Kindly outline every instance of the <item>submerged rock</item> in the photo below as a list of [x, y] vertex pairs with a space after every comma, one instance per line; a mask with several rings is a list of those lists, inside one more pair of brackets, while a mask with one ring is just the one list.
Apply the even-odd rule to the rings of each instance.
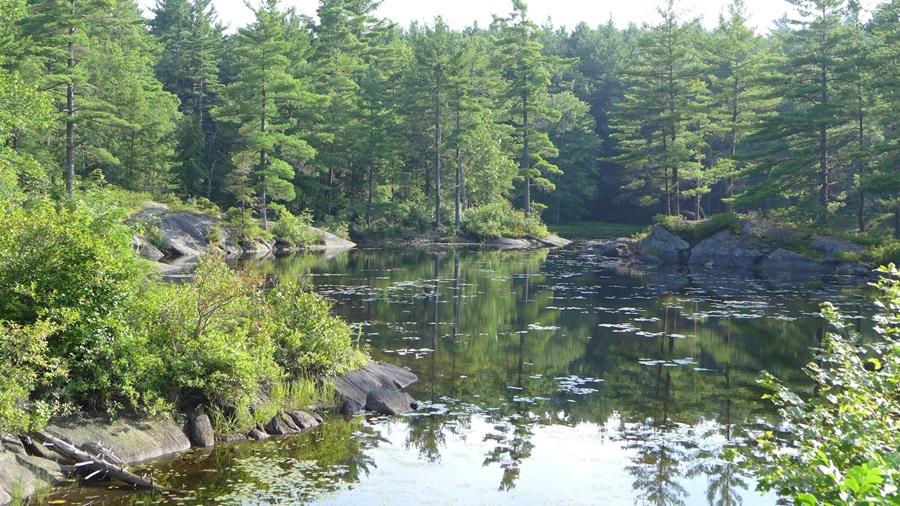
[[783, 249], [776, 249], [762, 260], [759, 264], [758, 268], [760, 272], [766, 275], [782, 273], [822, 273], [829, 272], [831, 269], [826, 265], [794, 252]]
[[365, 407], [369, 410], [384, 415], [400, 415], [414, 411], [417, 407], [417, 401], [413, 398], [408, 393], [400, 391], [394, 388], [386, 387], [373, 390], [368, 393]]

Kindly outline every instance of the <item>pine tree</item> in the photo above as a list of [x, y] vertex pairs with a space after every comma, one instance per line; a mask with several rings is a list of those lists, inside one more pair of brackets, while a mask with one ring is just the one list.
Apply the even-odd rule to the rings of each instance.
[[710, 77], [715, 109], [713, 119], [722, 135], [716, 142], [721, 147], [717, 150], [715, 164], [725, 184], [723, 200], [730, 210], [735, 193], [742, 190], [739, 179], [748, 169], [748, 146], [745, 142], [763, 116], [771, 113], [777, 105], [779, 98], [773, 96], [763, 80], [769, 60], [769, 54], [763, 38], [755, 33], [747, 23], [747, 12], [744, 0], [733, 0], [729, 6], [727, 16], [722, 16], [713, 35], [711, 51], [713, 71]]
[[64, 170], [66, 192], [71, 195], [74, 190], [77, 141], [76, 126], [90, 122], [99, 122], [109, 127], [126, 127], [130, 126], [110, 111], [113, 107], [104, 99], [95, 95], [87, 76], [80, 65], [92, 48], [90, 37], [100, 27], [111, 29], [119, 22], [114, 15], [115, 0], [70, 0], [66, 1], [42, 1], [29, 4], [28, 13], [21, 21], [22, 31], [29, 41], [31, 54], [41, 62], [39, 74], [35, 78], [39, 89], [47, 91], [56, 98], [61, 112], [59, 122], [64, 128]]
[[881, 204], [891, 212], [893, 233], [896, 239], [900, 239], [900, 117], [897, 113], [900, 108], [900, 5], [896, 1], [880, 4], [874, 13], [869, 28], [872, 39], [870, 58], [874, 69], [872, 78], [877, 100], [873, 113], [876, 119], [880, 134], [869, 151], [872, 161], [872, 168], [874, 172], [865, 182], [864, 189], [878, 196]]
[[540, 131], [535, 124], [543, 118], [552, 118], [554, 114], [547, 101], [553, 67], [563, 64], [559, 59], [544, 54], [537, 27], [527, 16], [527, 6], [523, 0], [513, 0], [513, 12], [506, 18], [495, 20], [499, 33], [497, 43], [501, 48], [507, 86], [506, 100], [513, 124], [516, 128], [521, 149], [520, 176], [524, 183], [524, 212], [530, 216], [532, 212], [531, 188], [533, 184], [550, 191], [555, 187], [545, 175], [562, 173], [558, 167], [548, 160], [558, 155], [558, 151], [545, 131]]
[[784, 144], [784, 149], [759, 150], [757, 170], [765, 171], [765, 182], [750, 188], [737, 198], [742, 207], [756, 205], [768, 198], [776, 196], [786, 199], [794, 210], [821, 223], [826, 223], [836, 201], [834, 187], [839, 182], [838, 171], [842, 168], [837, 153], [852, 141], [852, 129], [848, 129], [850, 122], [841, 101], [841, 47], [847, 33], [841, 25], [845, 9], [845, 0], [791, 0], [801, 17], [788, 22], [797, 29], [779, 31], [784, 56], [771, 74], [774, 97], [782, 98], [783, 102], [776, 115], [764, 119], [750, 140], [758, 142]]
[[223, 93], [223, 105], [214, 110], [214, 116], [221, 120], [237, 124], [241, 150], [233, 154], [232, 158], [245, 160], [248, 152], [257, 154], [258, 161], [253, 171], [253, 182], [258, 194], [258, 203], [264, 228], [268, 228], [268, 201], [292, 201], [296, 195], [292, 181], [295, 175], [295, 165], [312, 158], [316, 152], [298, 131], [295, 118], [284, 113], [289, 109], [317, 105], [323, 98], [310, 91], [308, 85], [290, 74], [289, 42], [285, 36], [286, 17], [279, 9], [277, 0], [268, 0], [254, 10], [255, 21], [238, 32], [234, 45], [235, 63], [238, 73], [235, 81], [227, 85]]
[[[681, 215], [681, 199], [685, 191], [683, 180], [695, 179], [696, 191], [692, 192], [696, 202], [704, 189], [704, 161], [708, 137], [708, 88], [703, 80], [705, 67], [691, 37], [696, 35], [696, 23], [682, 24], [678, 19], [673, 1], [669, 0], [664, 8], [658, 9], [662, 22], [638, 35], [636, 60], [626, 74], [628, 86], [614, 122], [615, 137], [621, 155], [616, 158], [634, 173], [625, 186], [626, 190], [638, 192], [644, 205], [650, 205], [662, 202], [662, 210], [669, 215]], [[662, 198], [655, 196], [661, 188]]]

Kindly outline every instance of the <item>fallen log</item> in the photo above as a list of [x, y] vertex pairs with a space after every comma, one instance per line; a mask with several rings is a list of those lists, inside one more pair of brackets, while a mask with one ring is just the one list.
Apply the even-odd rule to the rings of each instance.
[[89, 476], [90, 478], [102, 473], [112, 478], [132, 485], [136, 487], [161, 492], [167, 492], [166, 490], [149, 479], [130, 472], [119, 465], [108, 461], [106, 456], [100, 455], [93, 455], [59, 438], [44, 432], [39, 432], [35, 434], [48, 446], [53, 450], [77, 463], [75, 467], [79, 470], [94, 470]]

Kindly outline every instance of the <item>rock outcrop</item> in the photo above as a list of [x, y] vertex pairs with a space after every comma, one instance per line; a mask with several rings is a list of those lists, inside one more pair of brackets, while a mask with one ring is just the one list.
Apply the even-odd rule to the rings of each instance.
[[690, 245], [678, 236], [661, 226], [653, 227], [649, 235], [638, 243], [638, 246], [643, 253], [652, 255], [667, 263], [682, 263], [686, 260], [690, 250]]
[[[399, 407], [403, 402], [407, 402], [406, 412], [413, 408], [415, 402], [410, 395], [404, 393], [405, 397], [388, 397], [388, 391], [400, 393], [405, 388], [417, 381], [417, 376], [405, 368], [385, 363], [369, 362], [365, 367], [335, 378], [335, 389], [342, 398], [343, 404], [341, 411], [345, 414], [353, 414], [363, 407], [374, 411], [380, 414], [393, 414], [389, 408]], [[370, 393], [380, 391], [370, 404]]]
[[367, 396], [365, 408], [370, 411], [380, 414], [395, 416], [405, 414], [415, 410], [417, 407], [417, 401], [409, 394], [391, 387], [386, 387], [370, 391]]
[[199, 409], [189, 416], [189, 437], [192, 444], [198, 447], [211, 447], [215, 445], [216, 439], [216, 435], [209, 417], [206, 413]]
[[44, 430], [81, 448], [85, 444], [98, 442], [125, 462], [133, 463], [187, 450], [191, 447], [190, 441], [183, 431], [181, 425], [170, 419], [150, 420], [136, 420], [120, 419], [116, 421], [74, 419], [63, 421], [55, 421]]
[[724, 230], [702, 240], [691, 249], [687, 264], [694, 266], [703, 266], [719, 268], [731, 268], [747, 270], [752, 269], [758, 261], [768, 253], [766, 247], [754, 240], [745, 236], [740, 236], [728, 230]]

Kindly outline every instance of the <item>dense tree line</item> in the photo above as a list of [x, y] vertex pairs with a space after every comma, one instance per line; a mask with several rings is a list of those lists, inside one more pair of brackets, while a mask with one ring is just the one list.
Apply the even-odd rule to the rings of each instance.
[[[269, 204], [282, 203], [292, 211], [310, 210], [321, 224], [350, 224], [357, 234], [381, 235], [446, 226], [459, 229], [467, 210], [509, 202], [526, 214], [557, 222], [585, 219], [640, 221], [660, 213], [698, 219], [724, 210], [757, 211], [799, 222], [900, 232], [900, 102], [900, 4], [885, 1], [866, 14], [855, 0], [789, 0], [798, 13], [763, 37], [751, 27], [743, 0], [733, 0], [713, 30], [681, 16], [675, 0], [664, 1], [654, 23], [622, 29], [582, 24], [570, 31], [530, 21], [524, 1], [513, 0], [511, 12], [487, 26], [453, 30], [442, 20], [402, 27], [375, 15], [376, 0], [321, 0], [315, 19], [269, 0], [255, 4], [253, 22], [227, 34], [209, 0], [159, 0], [146, 20], [132, 0], [1, 0], [0, 66], [4, 68], [3, 86], [17, 86], [20, 103], [31, 97], [55, 110], [52, 123], [37, 125], [18, 117], [2, 127], [5, 153], [52, 168], [41, 183], [71, 193], [79, 182], [99, 177], [128, 189], [198, 198], [251, 212], [267, 226]], [[2, 102], [8, 116], [17, 103]], [[22, 177], [33, 177], [20, 162]]]

